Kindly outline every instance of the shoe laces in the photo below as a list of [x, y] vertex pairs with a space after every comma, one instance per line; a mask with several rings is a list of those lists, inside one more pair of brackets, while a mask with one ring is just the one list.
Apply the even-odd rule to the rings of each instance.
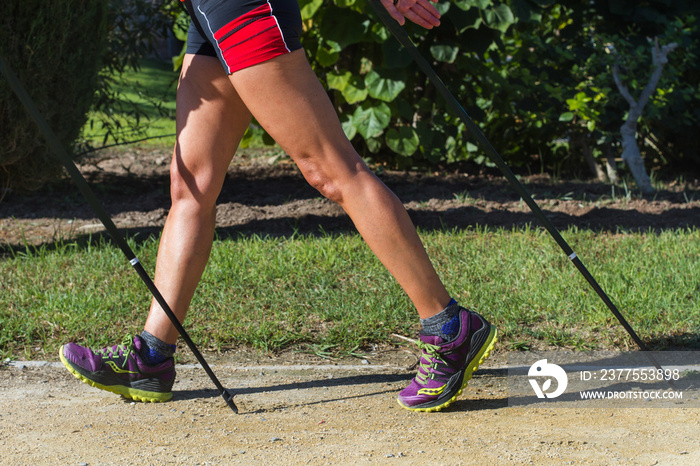
[[123, 357], [123, 361], [122, 366], [126, 364], [129, 356], [133, 350], [133, 337], [130, 335], [126, 335], [120, 344], [110, 347], [106, 347], [95, 352], [99, 355], [104, 359], [112, 358], [115, 353]]
[[436, 374], [432, 369], [435, 369], [439, 362], [440, 363], [447, 364], [440, 352], [440, 346], [427, 343], [396, 334], [391, 334], [394, 336], [405, 340], [417, 345], [421, 352], [421, 356], [419, 360], [419, 369], [415, 378], [422, 384], [426, 384], [427, 379], [433, 379]]

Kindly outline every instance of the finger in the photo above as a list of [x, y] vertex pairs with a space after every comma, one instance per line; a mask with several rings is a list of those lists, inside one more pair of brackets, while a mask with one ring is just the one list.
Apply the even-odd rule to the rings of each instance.
[[421, 26], [429, 29], [439, 25], [440, 23], [439, 19], [441, 15], [429, 0], [419, 0], [414, 3], [412, 0], [399, 0], [396, 6], [398, 12], [404, 16], [404, 17]]
[[432, 18], [438, 20], [441, 18], [441, 14], [431, 2], [433, 0], [420, 0], [412, 7], [416, 12], [419, 7], [426, 13], [424, 14], [419, 13], [421, 16], [427, 19]]
[[393, 5], [386, 5], [385, 3], [385, 8], [392, 18], [396, 20], [400, 25], [404, 25], [405, 23], [405, 18], [403, 14]]
[[412, 11], [406, 12], [405, 18], [422, 27], [427, 29], [431, 29], [440, 23], [434, 24], [426, 20]]
[[423, 27], [430, 29], [433, 27], [439, 26], [440, 24], [439, 16], [434, 15], [420, 6], [416, 5], [410, 10], [404, 13], [404, 16], [411, 21]]
[[439, 18], [441, 15], [437, 8], [431, 3], [435, 0], [398, 0], [393, 6], [402, 14], [412, 9], [419, 7], [427, 11], [432, 16]]

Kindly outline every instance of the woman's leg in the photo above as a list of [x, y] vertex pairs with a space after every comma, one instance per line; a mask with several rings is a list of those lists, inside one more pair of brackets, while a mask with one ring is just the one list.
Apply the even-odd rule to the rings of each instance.
[[294, 160], [309, 183], [329, 199], [338, 203], [351, 218], [359, 232], [372, 250], [403, 288], [416, 307], [421, 318], [427, 318], [443, 310], [450, 301], [450, 297], [435, 271], [417, 234], [414, 226], [401, 202], [368, 168], [349, 142], [341, 128], [337, 115], [326, 93], [306, 60], [303, 49], [233, 73], [229, 77], [240, 97], [256, 119]]
[[[191, 299], [209, 256], [214, 233], [215, 205], [229, 163], [242, 136], [250, 121], [250, 116], [215, 57], [185, 55], [177, 96], [177, 140], [171, 167], [171, 188], [172, 206], [161, 238], [156, 267], [156, 285], [178, 318], [183, 321]], [[144, 329], [152, 335], [145, 334], [97, 352], [71, 342], [60, 348], [60, 359], [69, 371], [79, 379], [93, 386], [139, 401], [168, 401], [172, 396], [172, 388], [175, 378], [174, 359], [167, 354], [168, 345], [177, 342], [177, 332], [158, 305], [153, 303]]]
[[[177, 93], [177, 139], [171, 166], [171, 193], [172, 203], [161, 238], [157, 258], [155, 284], [179, 320], [183, 321], [196, 288], [208, 260], [214, 236], [216, 204], [230, 162], [252, 117], [228, 79], [218, 60], [214, 57], [187, 54], [184, 61]], [[153, 299], [145, 330], [165, 342], [173, 344], [177, 341], [177, 332], [159, 305]]]

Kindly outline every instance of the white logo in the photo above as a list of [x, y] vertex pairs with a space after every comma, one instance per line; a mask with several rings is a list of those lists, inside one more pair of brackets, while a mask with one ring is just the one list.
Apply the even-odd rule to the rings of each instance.
[[[566, 372], [559, 366], [555, 364], [549, 364], [545, 358], [534, 363], [530, 368], [528, 372], [528, 376], [544, 377], [548, 377], [544, 382], [541, 387], [535, 379], [528, 379], [538, 398], [555, 398], [561, 395], [566, 389], [568, 382], [568, 378]], [[546, 393], [551, 387], [552, 377], [557, 381], [557, 388], [552, 392]]]

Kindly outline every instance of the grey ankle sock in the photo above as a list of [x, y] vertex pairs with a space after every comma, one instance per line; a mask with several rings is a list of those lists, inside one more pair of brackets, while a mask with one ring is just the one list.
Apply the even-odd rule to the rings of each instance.
[[141, 357], [149, 364], [157, 364], [164, 361], [169, 358], [172, 357], [176, 349], [176, 345], [171, 345], [161, 340], [144, 330], [140, 336], [145, 345], [140, 352]]
[[458, 331], [459, 328], [457, 324], [457, 331], [452, 331], [456, 325], [446, 325], [451, 323], [459, 313], [460, 307], [456, 300], [452, 299], [446, 308], [437, 314], [426, 319], [421, 319], [421, 323], [423, 327], [423, 333], [430, 335], [441, 336], [443, 339], [448, 340]]

